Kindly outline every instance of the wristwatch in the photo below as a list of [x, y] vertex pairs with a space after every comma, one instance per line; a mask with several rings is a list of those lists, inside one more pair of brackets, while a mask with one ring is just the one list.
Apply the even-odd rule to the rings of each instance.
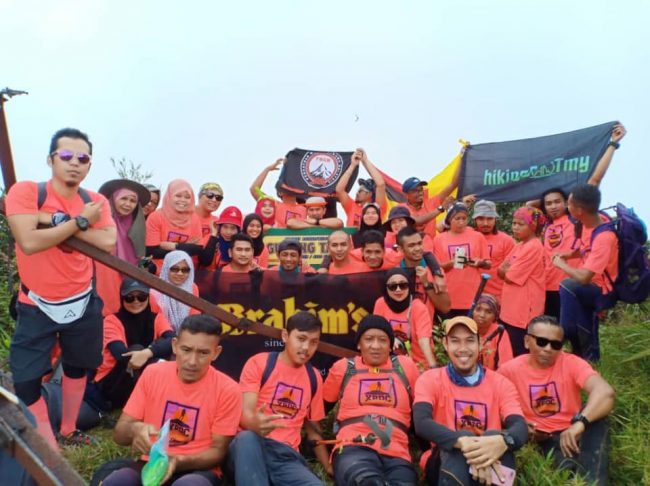
[[610, 140], [610, 143], [609, 141], [608, 146], [612, 146], [616, 150], [620, 147], [620, 143]]
[[590, 423], [589, 419], [584, 416], [580, 411], [579, 413], [574, 416], [571, 420], [571, 425], [575, 424], [577, 422], [581, 421], [586, 428], [588, 425], [589, 427]]
[[434, 288], [434, 284], [432, 282], [428, 282], [423, 286], [425, 290], [433, 290]]
[[437, 210], [441, 213], [445, 212], [445, 207], [442, 205], [441, 205], [437, 207]]
[[76, 218], [75, 216], [75, 221], [79, 230], [84, 231], [88, 229], [90, 225], [88, 219], [82, 216], [77, 216]]
[[510, 435], [506, 433], [502, 432], [501, 435], [502, 436], [507, 447], [508, 451], [514, 451], [514, 449], [516, 445], [514, 438]]
[[71, 219], [70, 215], [67, 214], [62, 212], [56, 212], [52, 214], [51, 221], [51, 227], [55, 227], [70, 220]]

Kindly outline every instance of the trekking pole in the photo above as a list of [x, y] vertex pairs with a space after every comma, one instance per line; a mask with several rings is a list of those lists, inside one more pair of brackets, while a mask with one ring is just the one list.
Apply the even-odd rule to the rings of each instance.
[[467, 315], [472, 318], [473, 311], [476, 305], [478, 300], [482, 294], [487, 282], [491, 277], [488, 273], [481, 273], [481, 280], [478, 288], [476, 292], [472, 303]]

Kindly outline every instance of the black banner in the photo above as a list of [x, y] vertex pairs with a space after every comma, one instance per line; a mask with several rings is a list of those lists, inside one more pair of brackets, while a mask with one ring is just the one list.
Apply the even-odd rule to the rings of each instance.
[[[350, 164], [353, 152], [326, 152], [306, 150], [296, 148], [287, 153], [286, 160], [276, 184], [276, 189], [289, 191], [299, 196], [321, 196], [326, 197], [334, 194], [336, 185], [340, 177]], [[357, 178], [358, 172], [358, 167], [352, 175], [346, 189], [349, 192]]]
[[[375, 272], [340, 276], [316, 274], [287, 274], [276, 271], [252, 272], [248, 274], [198, 271], [195, 280], [200, 290], [200, 296], [238, 317], [244, 317], [280, 329], [284, 328], [289, 317], [299, 310], [312, 311], [323, 323], [321, 340], [355, 350], [355, 332], [361, 319], [372, 312], [376, 300], [381, 294], [384, 272]], [[283, 345], [281, 341], [250, 333], [246, 333], [223, 325], [228, 337], [223, 341], [223, 350], [215, 364], [217, 368], [238, 380], [242, 368], [247, 359], [259, 352], [282, 350]], [[324, 374], [338, 357], [317, 353], [311, 362]]]
[[518, 202], [539, 198], [545, 190], [557, 187], [569, 192], [574, 185], [587, 181], [605, 150], [609, 141], [613, 127], [618, 122], [611, 122], [570, 132], [535, 138], [496, 143], [471, 145], [465, 150], [458, 197], [475, 193], [479, 199], [483, 198], [496, 202]]

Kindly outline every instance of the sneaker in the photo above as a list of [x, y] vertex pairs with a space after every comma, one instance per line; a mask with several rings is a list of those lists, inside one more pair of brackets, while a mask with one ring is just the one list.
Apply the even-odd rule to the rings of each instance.
[[63, 446], [85, 446], [96, 445], [98, 444], [97, 440], [93, 437], [89, 435], [84, 433], [78, 429], [66, 436], [60, 435], [62, 434], [57, 434], [57, 441]]

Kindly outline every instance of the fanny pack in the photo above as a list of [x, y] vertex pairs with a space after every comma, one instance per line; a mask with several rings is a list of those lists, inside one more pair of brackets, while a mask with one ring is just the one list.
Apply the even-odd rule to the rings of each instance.
[[44, 299], [31, 290], [28, 291], [27, 296], [36, 304], [38, 308], [52, 320], [59, 324], [70, 324], [83, 316], [87, 307], [89, 301], [92, 294], [93, 289], [92, 285], [86, 290], [69, 298], [62, 301], [52, 301]]

